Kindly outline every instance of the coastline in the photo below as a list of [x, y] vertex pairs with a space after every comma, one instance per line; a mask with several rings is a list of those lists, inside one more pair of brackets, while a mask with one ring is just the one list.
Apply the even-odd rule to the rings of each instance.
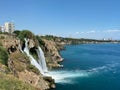
[[[1, 37], [0, 41], [2, 45], [2, 47], [6, 49], [9, 54], [8, 64], [7, 68], [8, 68], [11, 70], [8, 72], [16, 78], [31, 85], [32, 86], [37, 88], [41, 88], [43, 90], [52, 88], [56, 88], [55, 84], [55, 80], [53, 78], [49, 77], [43, 77], [36, 68], [31, 65], [29, 59], [25, 54], [21, 53], [19, 45], [23, 47], [21, 48], [25, 47], [24, 44], [24, 42], [13, 35], [1, 34], [0, 37]], [[33, 57], [37, 59], [35, 50], [37, 46], [40, 42], [40, 45], [44, 52], [46, 60], [49, 70], [63, 68], [65, 67], [62, 64], [61, 66], [61, 62], [64, 62], [64, 60], [60, 53], [61, 50], [65, 50], [65, 46], [68, 45], [88, 44], [92, 44], [107, 43], [120, 43], [120, 42], [110, 41], [103, 41], [89, 40], [85, 39], [85, 40], [63, 38], [59, 37], [53, 37], [49, 40], [45, 38], [47, 37], [40, 37], [36, 39], [38, 40], [34, 40], [33, 38], [29, 39], [29, 45], [28, 45], [31, 52], [32, 55], [33, 53]], [[3, 70], [1, 69], [3, 71], [7, 71], [6, 70], [4, 67]], [[39, 39], [41, 39], [40, 41], [39, 43]], [[4, 73], [6, 72], [2, 72]]]
[[[87, 85], [88, 78], [89, 80], [93, 77], [96, 81], [98, 79], [95, 77], [94, 76], [102, 75], [106, 77], [107, 77], [108, 74], [109, 77], [108, 73], [107, 76], [106, 73], [109, 72], [111, 73], [111, 70], [116, 67], [117, 67], [119, 62], [114, 63], [115, 62], [110, 62], [115, 59], [114, 58], [118, 58], [119, 61], [119, 53], [118, 53], [115, 51], [111, 51], [115, 49], [113, 48], [117, 48], [114, 50], [118, 50], [116, 49], [118, 48], [113, 46], [119, 46], [119, 44], [89, 44], [91, 45], [87, 44], [82, 44], [84, 45], [80, 45], [74, 46], [76, 45], [66, 47], [67, 50], [62, 53], [61, 55], [65, 56], [66, 60], [64, 64], [65, 65], [65, 69], [64, 67], [62, 71], [62, 69], [57, 72], [56, 71], [56, 76], [60, 76], [63, 77], [60, 82], [59, 81], [56, 85], [56, 88], [59, 88], [54, 90], [66, 90], [66, 88], [70, 89], [69, 87], [73, 88], [70, 90], [74, 90], [74, 89], [70, 83], [69, 85], [69, 81], [75, 84], [74, 85], [74, 86], [79, 83], [78, 81], [80, 80], [81, 83], [85, 81], [86, 82], [87, 86], [87, 87], [85, 86], [84, 87], [85, 88], [89, 87], [90, 82], [89, 81]], [[69, 75], [65, 77], [68, 77], [63, 80], [67, 81], [68, 85], [68, 87], [66, 83], [62, 82], [62, 80], [64, 77], [65, 76], [61, 76], [63, 75]], [[77, 75], [78, 75], [79, 79], [77, 79], [77, 76], [74, 80], [73, 78]], [[117, 73], [112, 73], [112, 75], [117, 75]], [[69, 77], [69, 76], [70, 75], [74, 75], [73, 77]], [[71, 52], [72, 49], [73, 50], [73, 53], [68, 53]], [[86, 62], [90, 62], [88, 61], [92, 62], [90, 64]], [[75, 70], [76, 70], [77, 67], [77, 72], [72, 70]], [[77, 47], [80, 47], [78, 51]], [[80, 88], [82, 88], [81, 86], [77, 86]], [[92, 56], [90, 57], [85, 57], [87, 56]], [[77, 65], [78, 61], [80, 61], [79, 64], [78, 63]], [[96, 84], [97, 83], [91, 82], [92, 83]], [[76, 49], [75, 52], [73, 49]], [[79, 51], [78, 55], [76, 52], [78, 52]], [[107, 53], [102, 53], [102, 52], [106, 52]], [[72, 58], [72, 55], [73, 55], [74, 58]], [[108, 58], [106, 61], [105, 58]], [[80, 90], [84, 90], [85, 89], [80, 89]], [[80, 56], [80, 52], [81, 52], [81, 56]], [[103, 78], [101, 77], [99, 78], [101, 78], [100, 80]], [[49, 90], [53, 90], [55, 89], [51, 89]], [[85, 85], [85, 82], [84, 84], [81, 85]], [[104, 55], [104, 57], [101, 56]], [[116, 57], [117, 54], [118, 57]], [[88, 67], [85, 66], [89, 65], [88, 66]], [[115, 67], [113, 66], [114, 64], [115, 66]], [[117, 72], [116, 69], [115, 72]], [[103, 74], [104, 72], [105, 74], [105, 75]], [[80, 75], [81, 73], [82, 75], [82, 76]], [[91, 80], [95, 81], [93, 79]], [[105, 82], [105, 80], [102, 81]], [[75, 55], [77, 54], [78, 56]], [[68, 56], [70, 56], [71, 54], [71, 57]], [[104, 62], [106, 63], [101, 63]], [[81, 65], [80, 67], [78, 66]], [[108, 69], [111, 68], [110, 70]], [[95, 51], [96, 49], [96, 53]], [[79, 56], [80, 58], [79, 60]], [[115, 61], [117, 61], [116, 59]], [[95, 63], [96, 61], [96, 65]], [[117, 65], [115, 64], [117, 63]], [[73, 71], [73, 72], [70, 72], [72, 71]], [[98, 86], [100, 86], [99, 84]], [[86, 88], [85, 90], [87, 90]], [[96, 90], [95, 88], [94, 90]], [[88, 52], [89, 51], [91, 52]], [[113, 54], [113, 57], [112, 56]], [[114, 56], [115, 54], [115, 57]], [[106, 62], [107, 61], [109, 62]], [[73, 63], [74, 62], [76, 63]], [[61, 72], [63, 73], [60, 73]], [[57, 75], [58, 74], [60, 75]]]

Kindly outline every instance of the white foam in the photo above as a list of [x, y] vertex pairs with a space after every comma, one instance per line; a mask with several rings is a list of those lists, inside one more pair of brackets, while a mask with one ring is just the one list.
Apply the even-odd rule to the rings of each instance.
[[93, 68], [87, 71], [94, 72], [92, 73], [98, 72], [109, 71], [114, 70], [112, 69], [120, 65], [120, 63], [114, 63], [110, 64], [106, 64], [106, 65], [94, 68]]
[[[86, 70], [80, 70], [68, 71], [66, 70], [62, 71], [64, 70], [58, 71], [51, 71], [47, 73], [46, 72], [46, 76], [52, 76], [53, 80], [54, 78], [56, 83], [67, 84], [72, 84], [78, 82], [74, 80], [76, 80], [76, 78], [87, 78], [91, 77], [95, 75], [101, 74], [103, 72], [107, 72], [113, 70], [113, 68], [119, 65], [118, 63], [112, 63], [114, 64], [109, 64], [102, 66], [94, 68], [93, 68]], [[114, 70], [113, 72], [115, 72]]]
[[92, 72], [96, 73], [94, 72], [100, 72], [98, 71], [104, 70], [108, 68], [107, 66], [103, 66], [99, 67], [93, 68], [87, 71]]
[[89, 76], [88, 73], [87, 73], [83, 71], [78, 70], [76, 71], [52, 71], [47, 73], [46, 76], [52, 76], [52, 78], [55, 79], [56, 84], [57, 83], [66, 83], [73, 84], [74, 83], [73, 79], [80, 77], [88, 77]]

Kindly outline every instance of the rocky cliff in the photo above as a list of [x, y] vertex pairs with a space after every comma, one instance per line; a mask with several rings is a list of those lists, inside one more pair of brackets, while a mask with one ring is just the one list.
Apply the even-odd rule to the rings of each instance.
[[[13, 35], [7, 35], [1, 34], [0, 37], [0, 43], [2, 47], [6, 49], [9, 54], [9, 56], [8, 60], [7, 65], [0, 64], [0, 73], [7, 73], [5, 74], [10, 75], [16, 78], [17, 78], [18, 81], [23, 81], [21, 82], [26, 83], [33, 87], [36, 90], [44, 90], [52, 88], [55, 88], [54, 80], [50, 77], [44, 77], [40, 74], [39, 70], [34, 67], [34, 66], [30, 64], [30, 62], [29, 58], [25, 55], [26, 54], [21, 52], [22, 48], [20, 50], [20, 46], [24, 47], [24, 42], [21, 42], [21, 40], [17, 38]], [[55, 52], [58, 52], [57, 51], [54, 47], [53, 45], [52, 47], [47, 43], [49, 42], [45, 41], [47, 50], [50, 52], [53, 50], [54, 52], [52, 55], [55, 55], [56, 58], [53, 59], [58, 59], [55, 61], [53, 62], [57, 62], [62, 59], [61, 58], [59, 54]], [[33, 50], [35, 49], [36, 45], [36, 41], [32, 39], [30, 39], [29, 42], [29, 49], [34, 48]], [[50, 60], [50, 58], [47, 62], [51, 62], [53, 60], [49, 61]], [[46, 58], [48, 54], [46, 52]], [[29, 89], [24, 89], [27, 90], [31, 90]], [[51, 44], [54, 45], [56, 44]], [[21, 90], [23, 89], [18, 89]], [[50, 57], [52, 58], [54, 57]]]
[[58, 45], [57, 42], [55, 42], [51, 40], [41, 39], [44, 41], [45, 45], [44, 44], [44, 49], [43, 49], [45, 53], [46, 60], [50, 69], [52, 68], [63, 67], [63, 66], [58, 63], [63, 61], [63, 59], [60, 55], [59, 53], [60, 47], [63, 45]]

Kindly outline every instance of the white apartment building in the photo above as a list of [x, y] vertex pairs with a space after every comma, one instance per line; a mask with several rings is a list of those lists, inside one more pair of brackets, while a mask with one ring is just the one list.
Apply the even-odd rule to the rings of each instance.
[[15, 28], [14, 27], [14, 23], [8, 22], [6, 22], [4, 26], [4, 32], [13, 33]]
[[0, 32], [4, 32], [4, 26], [0, 26]]

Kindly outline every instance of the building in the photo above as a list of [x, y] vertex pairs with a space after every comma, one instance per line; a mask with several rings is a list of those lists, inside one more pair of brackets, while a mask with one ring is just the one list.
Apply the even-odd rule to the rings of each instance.
[[0, 32], [4, 32], [4, 26], [0, 26]]
[[15, 28], [14, 27], [14, 23], [8, 22], [6, 22], [4, 26], [4, 32], [13, 33]]

